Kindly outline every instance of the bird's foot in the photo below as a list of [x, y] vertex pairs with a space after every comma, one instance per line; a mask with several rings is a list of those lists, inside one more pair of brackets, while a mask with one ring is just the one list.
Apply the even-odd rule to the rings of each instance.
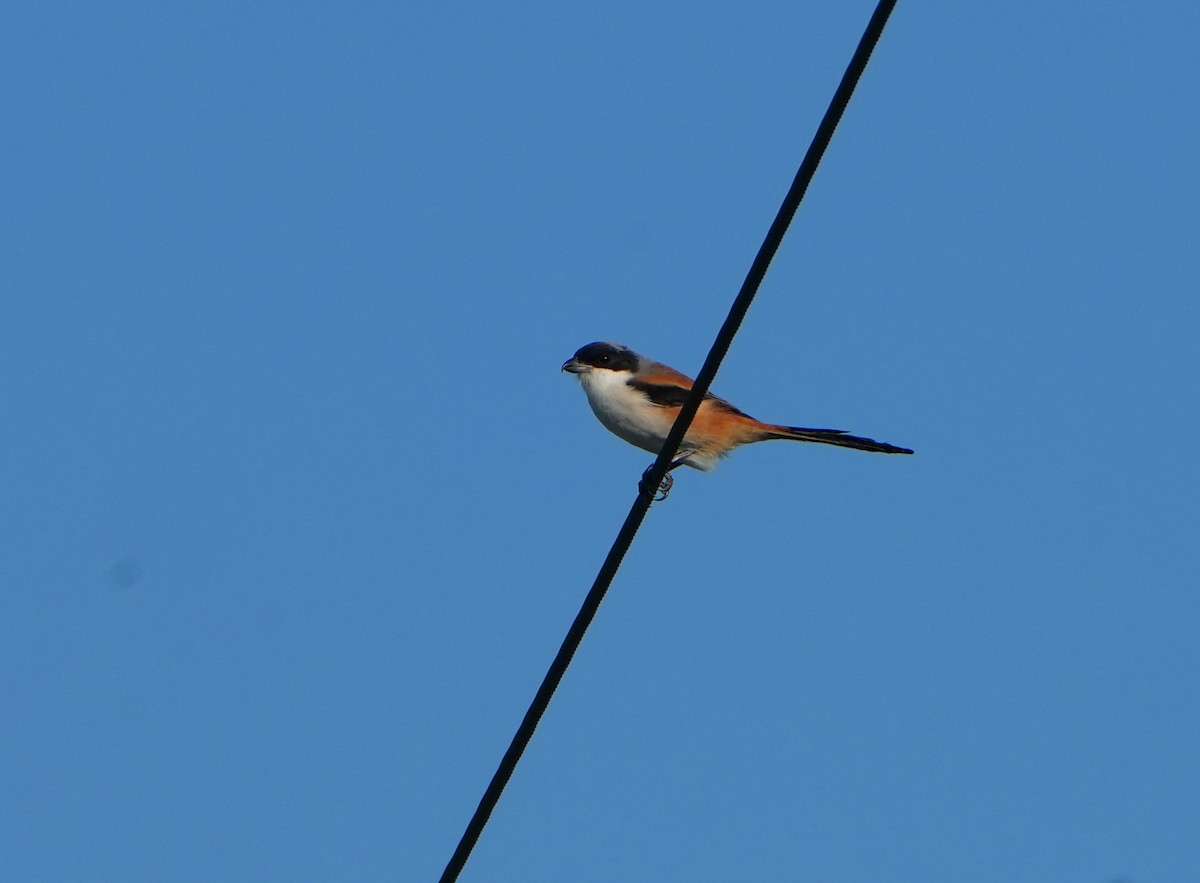
[[652, 497], [652, 502], [660, 502], [666, 499], [673, 485], [673, 478], [669, 472], [664, 475], [661, 480], [656, 489], [652, 489], [648, 481], [648, 477], [653, 467], [649, 467], [644, 473], [638, 485], [639, 491], [644, 495]]

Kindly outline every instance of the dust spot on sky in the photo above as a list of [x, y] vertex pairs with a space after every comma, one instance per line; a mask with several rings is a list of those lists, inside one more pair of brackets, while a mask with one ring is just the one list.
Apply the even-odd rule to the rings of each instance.
[[143, 568], [141, 563], [135, 556], [123, 556], [112, 564], [106, 571], [106, 580], [111, 589], [115, 591], [125, 591], [130, 589], [140, 581], [143, 575]]

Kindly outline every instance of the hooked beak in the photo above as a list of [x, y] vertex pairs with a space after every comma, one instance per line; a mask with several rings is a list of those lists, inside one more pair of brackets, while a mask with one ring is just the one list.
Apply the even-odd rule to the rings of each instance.
[[589, 372], [592, 368], [573, 357], [562, 365], [561, 370], [567, 372], [574, 374], [580, 374]]

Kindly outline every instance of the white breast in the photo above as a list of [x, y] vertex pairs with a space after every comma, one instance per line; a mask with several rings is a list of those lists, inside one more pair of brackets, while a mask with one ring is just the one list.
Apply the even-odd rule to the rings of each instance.
[[651, 404], [643, 394], [627, 385], [628, 372], [618, 372], [602, 369], [595, 369], [579, 376], [590, 405], [600, 422], [609, 430], [624, 440], [657, 455], [671, 427], [671, 420], [663, 410]]

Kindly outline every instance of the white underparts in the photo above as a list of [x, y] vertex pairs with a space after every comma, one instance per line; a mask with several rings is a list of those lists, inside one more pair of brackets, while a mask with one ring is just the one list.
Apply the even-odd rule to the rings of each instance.
[[[641, 392], [628, 385], [629, 372], [595, 368], [579, 377], [592, 410], [607, 429], [630, 444], [655, 454], [659, 452], [671, 428], [676, 411], [656, 406]], [[717, 464], [717, 456], [693, 453], [684, 465], [707, 471]]]

